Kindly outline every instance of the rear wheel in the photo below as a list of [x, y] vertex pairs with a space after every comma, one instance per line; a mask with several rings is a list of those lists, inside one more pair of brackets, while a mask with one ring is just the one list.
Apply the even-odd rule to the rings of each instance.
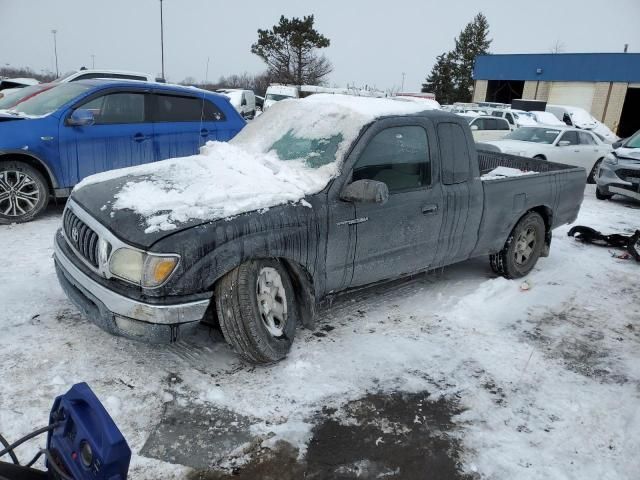
[[289, 351], [294, 338], [297, 320], [297, 311], [293, 286], [286, 270], [279, 261], [272, 259], [260, 259], [244, 263], [224, 276], [215, 286], [215, 296], [218, 318], [224, 337], [237, 353], [252, 363], [270, 363], [283, 359]]
[[594, 184], [595, 182], [595, 178], [597, 174], [599, 167], [603, 160], [602, 158], [598, 160], [597, 160], [588, 176], [587, 181], [588, 184]]
[[596, 189], [595, 195], [598, 200], [608, 200], [612, 198], [613, 196], [613, 194], [606, 193], [606, 194], [600, 191], [600, 190], [597, 186]]
[[49, 198], [48, 186], [45, 179], [36, 169], [25, 163], [17, 161], [5, 161], [0, 163], [0, 224], [20, 223], [29, 221], [38, 215], [46, 208]]
[[533, 268], [537, 262], [544, 248], [545, 236], [545, 226], [544, 221], [538, 213], [534, 212], [530, 212], [522, 217], [515, 227], [507, 240], [503, 249], [498, 253], [490, 255], [490, 263], [493, 271], [507, 278], [518, 278], [527, 275]]

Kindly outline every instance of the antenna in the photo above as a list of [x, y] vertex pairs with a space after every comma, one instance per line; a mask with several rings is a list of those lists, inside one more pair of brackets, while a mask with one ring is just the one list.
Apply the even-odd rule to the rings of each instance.
[[[202, 96], [201, 111], [200, 126], [200, 130], [199, 135], [201, 135], [202, 137], [203, 129], [204, 112], [205, 102], [205, 93], [204, 88], [202, 88]], [[207, 58], [205, 74], [205, 78], [203, 87], [205, 86], [207, 85], [208, 81], [209, 62], [210, 58], [208, 56]]]

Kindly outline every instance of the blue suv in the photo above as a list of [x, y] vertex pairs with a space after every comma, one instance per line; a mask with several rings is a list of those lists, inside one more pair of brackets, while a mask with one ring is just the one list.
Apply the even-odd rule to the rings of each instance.
[[103, 80], [85, 80], [69, 83], [63, 83], [42, 92], [18, 104], [12, 110], [0, 112], [0, 224], [15, 223], [29, 221], [43, 211], [50, 198], [63, 198], [68, 196], [73, 186], [85, 177], [103, 171], [196, 154], [201, 145], [210, 140], [229, 141], [244, 127], [245, 122], [225, 96], [193, 88], [143, 82]]

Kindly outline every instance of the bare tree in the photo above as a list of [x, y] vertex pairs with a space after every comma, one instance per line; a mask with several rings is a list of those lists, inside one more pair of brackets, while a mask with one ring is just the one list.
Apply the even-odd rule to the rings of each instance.
[[565, 44], [561, 41], [560, 40], [556, 40], [555, 44], [549, 49], [550, 53], [556, 54], [561, 53], [562, 53], [566, 50], [565, 48]]

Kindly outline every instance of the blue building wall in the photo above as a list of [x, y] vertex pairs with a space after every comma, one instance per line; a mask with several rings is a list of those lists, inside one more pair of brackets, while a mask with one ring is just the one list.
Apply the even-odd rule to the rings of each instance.
[[633, 83], [640, 82], [640, 54], [636, 53], [569, 53], [565, 54], [511, 54], [485, 55], [477, 57], [474, 68], [474, 80], [518, 80], [563, 81], [606, 82], [626, 82]]

